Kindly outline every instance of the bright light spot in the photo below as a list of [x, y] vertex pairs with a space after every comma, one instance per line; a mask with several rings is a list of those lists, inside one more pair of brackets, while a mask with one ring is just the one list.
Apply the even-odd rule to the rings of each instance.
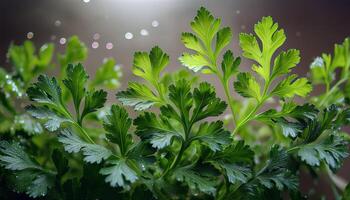
[[129, 32], [128, 31], [125, 35], [125, 38], [129, 40], [133, 38], [133, 34]]
[[61, 25], [61, 21], [60, 20], [56, 20], [54, 23], [55, 26], [58, 27]]
[[99, 43], [95, 41], [94, 41], [91, 46], [92, 46], [93, 49], [95, 49], [99, 47]]
[[236, 14], [240, 14], [240, 10], [236, 10]]
[[100, 34], [99, 33], [95, 33], [93, 36], [94, 41], [95, 40], [99, 40], [100, 38]]
[[143, 36], [148, 36], [149, 34], [149, 32], [145, 29], [141, 29], [140, 34]]
[[155, 21], [152, 21], [152, 26], [154, 27], [158, 27], [159, 26], [159, 22], [157, 20], [153, 20]]
[[62, 46], [63, 45], [66, 43], [66, 38], [60, 38], [59, 42]]
[[109, 42], [107, 43], [106, 44], [106, 49], [111, 50], [113, 47], [113, 43]]
[[27, 39], [32, 39], [34, 37], [34, 33], [32, 32], [28, 32], [27, 35]]
[[89, 3], [91, 1], [89, 0], [83, 0], [84, 3]]

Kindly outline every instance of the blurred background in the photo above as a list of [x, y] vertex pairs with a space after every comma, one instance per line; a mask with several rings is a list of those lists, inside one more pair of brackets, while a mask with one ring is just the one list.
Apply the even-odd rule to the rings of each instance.
[[[89, 57], [86, 66], [91, 73], [99, 65], [105, 57], [114, 57], [124, 68], [124, 79], [129, 79], [131, 73], [129, 69], [132, 62], [133, 53], [140, 50], [148, 51], [155, 45], [160, 45], [171, 57], [170, 70], [180, 67], [177, 59], [185, 49], [180, 40], [180, 33], [190, 30], [189, 23], [196, 14], [196, 10], [201, 6], [205, 6], [218, 17], [222, 18], [223, 24], [233, 29], [234, 39], [230, 46], [236, 54], [240, 54], [238, 43], [238, 33], [243, 32], [251, 32], [254, 24], [263, 16], [271, 15], [284, 29], [287, 35], [287, 41], [283, 47], [301, 49], [302, 60], [296, 72], [301, 73], [305, 72], [313, 58], [324, 52], [332, 52], [333, 44], [341, 42], [345, 37], [350, 35], [349, 16], [350, 2], [345, 0], [336, 0], [331, 3], [327, 0], [310, 1], [300, 0], [289, 1], [271, 0], [138, 0], [0, 0], [0, 66], [6, 66], [6, 51], [11, 42], [18, 44], [22, 43], [26, 38], [30, 39], [38, 46], [46, 42], [50, 41], [56, 44], [56, 50], [60, 51], [64, 48], [67, 38], [76, 34], [90, 48]], [[248, 68], [247, 64], [242, 66]]]
[[[236, 55], [241, 55], [238, 44], [238, 33], [243, 32], [252, 32], [253, 26], [262, 16], [271, 15], [286, 32], [287, 40], [283, 48], [295, 48], [301, 50], [302, 61], [294, 72], [305, 76], [310, 64], [314, 58], [324, 52], [332, 52], [334, 43], [341, 43], [345, 37], [350, 36], [350, 1], [342, 0], [331, 1], [327, 0], [310, 1], [300, 0], [289, 1], [273, 0], [138, 0], [0, 0], [0, 66], [7, 68], [9, 67], [6, 57], [6, 52], [11, 42], [20, 44], [27, 39], [31, 40], [38, 46], [50, 41], [56, 45], [56, 51], [61, 52], [65, 47], [68, 38], [73, 35], [77, 35], [89, 48], [89, 56], [85, 66], [92, 77], [96, 67], [101, 65], [103, 59], [107, 57], [114, 57], [123, 68], [122, 88], [126, 87], [128, 81], [134, 79], [130, 70], [134, 51], [149, 51], [154, 45], [158, 45], [171, 56], [169, 71], [173, 71], [181, 67], [177, 59], [185, 49], [180, 40], [180, 33], [190, 30], [189, 23], [196, 14], [196, 10], [201, 6], [204, 6], [214, 13], [216, 17], [222, 18], [223, 25], [233, 28], [234, 39], [230, 46]], [[349, 180], [349, 163], [340, 172], [341, 176]], [[241, 66], [246, 69], [250, 68], [250, 63], [244, 61]], [[319, 188], [323, 190], [330, 190], [329, 186], [320, 184]], [[213, 83], [210, 76], [203, 77]], [[222, 90], [217, 92], [222, 95]]]

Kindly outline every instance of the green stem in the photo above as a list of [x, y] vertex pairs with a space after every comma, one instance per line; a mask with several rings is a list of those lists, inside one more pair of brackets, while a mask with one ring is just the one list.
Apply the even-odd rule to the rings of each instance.
[[78, 123], [74, 122], [73, 123], [83, 134], [89, 141], [90, 142], [93, 144], [95, 144], [95, 143], [88, 134]]
[[233, 132], [233, 134], [236, 134], [238, 130], [251, 120], [254, 119], [256, 113], [270, 96], [268, 93], [268, 90], [271, 83], [270, 79], [266, 81], [263, 92], [261, 100], [259, 101], [253, 109], [243, 120], [239, 122]]
[[233, 103], [233, 99], [231, 95], [230, 96], [229, 86], [227, 82], [225, 82], [221, 76], [219, 76], [222, 86], [223, 84], [225, 94], [231, 111], [233, 119], [233, 125], [236, 126], [237, 119], [236, 118], [234, 111]]
[[181, 147], [178, 153], [175, 158], [174, 158], [172, 162], [169, 166], [160, 177], [160, 178], [163, 177], [168, 174], [171, 170], [175, 168], [181, 159], [184, 152], [186, 148], [184, 144], [182, 143], [181, 142]]
[[348, 80], [348, 78], [344, 78], [340, 79], [330, 90], [329, 87], [330, 87], [328, 83], [328, 86], [326, 83], [326, 95], [322, 100], [319, 105], [321, 106], [319, 107], [323, 107], [326, 101], [333, 93], [341, 84]]

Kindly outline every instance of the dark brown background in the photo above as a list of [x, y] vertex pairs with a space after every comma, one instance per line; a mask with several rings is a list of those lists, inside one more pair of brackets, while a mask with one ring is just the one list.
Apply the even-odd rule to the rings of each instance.
[[[122, 84], [126, 87], [126, 82], [133, 78], [129, 69], [132, 62], [133, 51], [148, 50], [157, 44], [171, 55], [170, 70], [179, 69], [180, 65], [177, 59], [185, 49], [179, 40], [181, 32], [189, 30], [189, 23], [195, 15], [197, 9], [201, 6], [205, 6], [217, 16], [223, 18], [223, 24], [232, 27], [234, 34], [234, 39], [230, 46], [236, 54], [240, 54], [237, 41], [239, 32], [251, 32], [254, 24], [263, 16], [270, 15], [284, 28], [287, 35], [287, 41], [283, 48], [295, 48], [301, 50], [302, 60], [295, 72], [303, 75], [307, 73], [311, 60], [323, 52], [332, 52], [333, 44], [341, 42], [345, 37], [350, 35], [350, 1], [342, 0], [284, 0], [158, 0], [92, 0], [88, 3], [78, 0], [0, 0], [0, 66], [8, 67], [5, 54], [10, 42], [20, 43], [25, 40], [28, 32], [34, 32], [33, 41], [38, 45], [51, 41], [55, 43], [59, 52], [65, 47], [59, 44], [59, 38], [63, 37], [67, 38], [72, 35], [78, 35], [89, 47], [89, 58], [85, 65], [91, 75], [100, 64], [105, 57], [114, 57], [123, 67], [124, 74]], [[94, 33], [98, 33], [102, 36], [98, 41], [101, 46], [96, 49], [91, 49]], [[341, 171], [342, 176], [350, 178], [348, 167], [344, 167]], [[134, 38], [127, 41], [124, 36], [125, 32], [133, 32]], [[113, 50], [108, 50], [104, 47], [107, 42], [112, 42], [114, 46]], [[139, 31], [144, 28], [148, 30], [149, 36], [141, 36]], [[159, 26], [155, 28], [150, 25], [153, 20], [159, 21]], [[247, 69], [251, 66], [244, 61], [241, 66]], [[56, 20], [61, 20], [61, 25], [57, 27], [54, 24]], [[210, 82], [215, 82], [211, 76], [205, 76]], [[329, 187], [325, 186], [320, 189], [329, 191]], [[52, 36], [56, 36], [56, 40], [52, 40]]]

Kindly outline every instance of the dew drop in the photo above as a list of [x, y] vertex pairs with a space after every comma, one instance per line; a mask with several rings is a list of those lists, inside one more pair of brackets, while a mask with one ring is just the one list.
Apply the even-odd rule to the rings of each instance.
[[61, 26], [61, 21], [60, 20], [56, 20], [54, 23], [55, 26], [57, 27]]
[[125, 38], [129, 40], [133, 38], [133, 34], [129, 32], [128, 31], [125, 35]]
[[159, 22], [157, 20], [153, 20], [152, 23], [153, 28], [154, 27], [158, 27], [159, 26]]
[[143, 164], [141, 164], [141, 168], [143, 171], [146, 170], [145, 165]]
[[100, 34], [99, 33], [95, 33], [93, 36], [94, 41], [95, 40], [99, 40], [100, 38]]
[[109, 42], [107, 43], [106, 44], [106, 49], [111, 50], [113, 47], [113, 43]]
[[66, 38], [62, 37], [64, 38], [60, 38], [59, 42], [62, 46], [63, 45], [66, 43]]
[[148, 36], [149, 34], [148, 30], [144, 29], [141, 29], [140, 34], [143, 36]]
[[34, 33], [32, 32], [28, 32], [27, 35], [27, 39], [32, 39], [34, 37]]
[[92, 46], [93, 49], [95, 49], [99, 47], [99, 43], [95, 41], [94, 41], [91, 46]]

